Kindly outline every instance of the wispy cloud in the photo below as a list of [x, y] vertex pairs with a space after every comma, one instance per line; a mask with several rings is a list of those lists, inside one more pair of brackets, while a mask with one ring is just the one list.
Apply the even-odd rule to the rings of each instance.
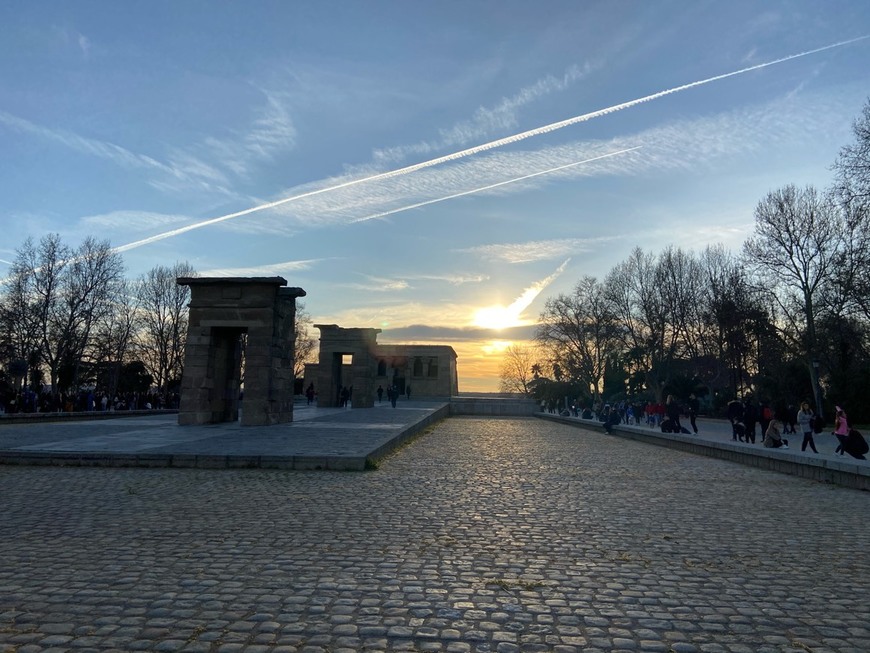
[[[523, 312], [530, 307], [540, 293], [565, 271], [570, 260], [565, 260], [552, 274], [527, 286], [509, 306], [492, 306], [482, 309], [479, 302], [427, 302], [417, 300], [407, 301], [399, 296], [390, 296], [388, 291], [406, 289], [403, 279], [367, 277], [367, 283], [344, 285], [372, 292], [384, 292], [381, 299], [370, 297], [364, 305], [350, 307], [319, 318], [325, 323], [350, 324], [366, 327], [389, 329], [398, 337], [398, 329], [404, 329], [414, 325], [420, 325], [420, 315], [437, 315], [437, 326], [441, 329], [464, 330], [468, 338], [491, 337], [494, 330], [508, 330], [532, 323], [523, 317]], [[476, 321], [481, 315], [482, 310], [491, 320]]]
[[249, 129], [236, 131], [225, 137], [210, 136], [193, 148], [197, 153], [198, 158], [215, 162], [215, 165], [225, 168], [240, 178], [247, 179], [253, 174], [254, 167], [265, 161], [271, 161], [276, 154], [290, 151], [295, 147], [297, 134], [290, 112], [289, 98], [284, 94], [261, 89], [265, 103], [257, 112]]
[[[647, 170], [663, 160], [670, 166], [691, 167], [692, 152], [700, 149], [697, 142], [688, 142], [683, 134], [676, 134], [679, 145], [658, 141], [662, 157], [646, 157], [648, 144], [635, 137], [616, 139], [606, 144], [582, 142], [533, 152], [498, 153], [483, 157], [473, 157], [479, 154], [652, 101], [669, 95], [856, 42], [870, 37], [865, 36], [809, 50], [682, 85], [574, 117], [408, 166], [365, 176], [327, 180], [319, 187], [311, 188], [274, 201], [206, 220], [129, 243], [122, 248], [130, 249], [258, 212], [273, 211], [272, 222], [278, 232], [290, 225], [304, 224], [309, 226], [344, 223], [372, 213], [369, 207], [379, 207], [381, 212], [393, 210], [398, 197], [404, 201], [399, 206], [408, 204], [408, 197], [458, 195], [488, 179], [493, 183], [520, 176], [516, 171], [540, 170], [567, 164], [581, 159], [580, 150], [588, 157], [610, 150], [643, 146]], [[612, 170], [626, 171], [626, 164], [614, 166], [611, 160], [589, 167], [579, 166], [572, 171], [574, 175], [607, 174]], [[627, 165], [639, 165], [637, 156]], [[506, 167], [512, 167], [513, 173], [506, 173]], [[437, 166], [444, 166], [439, 170], [430, 170]], [[707, 155], [717, 154], [708, 150]]]
[[286, 273], [310, 269], [320, 262], [329, 259], [312, 259], [308, 260], [289, 261], [257, 266], [226, 268], [216, 268], [200, 271], [201, 276], [236, 277], [279, 276]]
[[91, 43], [89, 39], [85, 36], [79, 33], [77, 41], [80, 48], [83, 54], [86, 59], [88, 58], [91, 50]]
[[599, 247], [602, 243], [612, 241], [615, 237], [585, 239], [581, 238], [573, 238], [533, 241], [523, 243], [501, 244], [492, 244], [454, 250], [455, 252], [464, 253], [488, 260], [516, 264], [555, 259], [591, 251]]
[[446, 274], [442, 275], [412, 275], [405, 277], [410, 280], [431, 281], [437, 281], [446, 282], [452, 285], [458, 286], [470, 283], [480, 283], [490, 279], [489, 275], [471, 275]]
[[372, 157], [376, 164], [391, 165], [415, 155], [429, 156], [433, 153], [447, 148], [460, 147], [474, 141], [497, 133], [516, 128], [518, 123], [517, 114], [520, 109], [552, 93], [567, 89], [570, 85], [589, 73], [591, 66], [587, 63], [584, 67], [572, 66], [560, 77], [548, 75], [529, 86], [523, 88], [511, 97], [503, 98], [497, 105], [487, 108], [479, 107], [471, 119], [459, 122], [451, 127], [440, 130], [439, 139], [435, 141], [422, 141], [415, 144], [375, 150]]
[[4, 111], [0, 110], [0, 123], [16, 131], [31, 134], [46, 140], [54, 142], [84, 154], [108, 160], [124, 168], [145, 169], [166, 173], [171, 171], [168, 167], [153, 158], [132, 152], [120, 146], [107, 142], [84, 137], [62, 129], [51, 129], [37, 124]]
[[101, 233], [115, 229], [122, 230], [126, 233], [147, 231], [155, 229], [164, 229], [171, 226], [189, 222], [191, 218], [187, 216], [144, 211], [124, 210], [83, 217], [80, 221], [80, 226], [84, 229], [94, 230]]
[[[161, 158], [134, 152], [114, 143], [81, 135], [66, 129], [43, 126], [0, 109], [0, 125], [62, 146], [85, 155], [107, 160], [124, 169], [148, 172], [145, 181], [152, 187], [163, 192], [175, 194], [201, 191], [243, 201], [247, 199], [232, 189], [234, 179], [248, 179], [258, 164], [272, 159], [276, 154], [291, 150], [296, 144], [296, 131], [290, 115], [288, 98], [284, 94], [262, 91], [264, 103], [256, 112], [249, 127], [230, 131], [225, 137], [209, 137], [200, 142], [184, 146], [168, 148]], [[79, 44], [86, 53], [90, 48], [90, 43], [86, 37], [80, 35]]]

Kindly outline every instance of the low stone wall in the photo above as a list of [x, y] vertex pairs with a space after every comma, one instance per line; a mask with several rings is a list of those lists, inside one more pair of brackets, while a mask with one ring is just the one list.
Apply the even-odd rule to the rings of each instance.
[[465, 395], [450, 397], [450, 416], [463, 415], [490, 416], [494, 417], [503, 416], [531, 416], [540, 411], [540, 406], [532, 399], [520, 397], [501, 397], [495, 396], [489, 397], [478, 395]]
[[16, 424], [75, 421], [87, 421], [158, 415], [165, 414], [178, 414], [178, 409], [144, 409], [140, 410], [94, 411], [60, 412], [30, 413], [8, 413], [0, 414], [0, 424]]
[[[638, 429], [617, 425], [611, 428], [612, 434], [616, 436], [693, 453], [722, 459], [767, 470], [793, 475], [818, 481], [861, 490], [870, 491], [870, 466], [856, 462], [849, 462], [845, 459], [835, 460], [806, 457], [790, 451], [778, 449], [755, 448], [751, 449], [736, 443], [703, 440], [690, 435], [663, 433], [657, 430]], [[537, 417], [570, 425], [574, 427], [604, 433], [601, 422], [576, 419], [538, 412]]]

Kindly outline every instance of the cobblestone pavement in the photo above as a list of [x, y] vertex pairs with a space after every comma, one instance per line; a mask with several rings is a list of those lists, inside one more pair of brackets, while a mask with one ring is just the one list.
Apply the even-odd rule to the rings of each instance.
[[235, 470], [2, 467], [0, 475], [0, 651], [149, 650], [233, 653], [386, 650], [423, 651], [630, 651], [779, 652], [870, 651], [870, 562], [867, 555], [870, 495], [535, 419], [453, 418], [442, 422], [382, 463], [378, 471], [341, 473]]

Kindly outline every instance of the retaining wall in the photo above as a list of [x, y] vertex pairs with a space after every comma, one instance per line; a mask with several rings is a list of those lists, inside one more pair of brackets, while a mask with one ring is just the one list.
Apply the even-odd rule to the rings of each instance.
[[[792, 475], [841, 486], [870, 491], [870, 465], [851, 459], [832, 460], [805, 456], [795, 452], [763, 448], [748, 448], [735, 443], [703, 440], [691, 435], [663, 433], [657, 430], [639, 429], [617, 425], [611, 428], [612, 435], [696, 454], [718, 458], [763, 469]], [[537, 412], [536, 417], [592, 431], [604, 432], [603, 426], [599, 422], [583, 420]]]

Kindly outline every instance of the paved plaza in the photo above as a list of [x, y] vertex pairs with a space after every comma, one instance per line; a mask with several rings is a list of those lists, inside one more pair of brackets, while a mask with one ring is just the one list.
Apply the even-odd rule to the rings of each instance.
[[870, 494], [535, 419], [450, 418], [435, 425], [369, 472], [314, 472], [274, 470], [0, 466], [0, 652], [62, 651], [323, 652], [374, 650], [465, 651], [862, 652], [870, 651]]

